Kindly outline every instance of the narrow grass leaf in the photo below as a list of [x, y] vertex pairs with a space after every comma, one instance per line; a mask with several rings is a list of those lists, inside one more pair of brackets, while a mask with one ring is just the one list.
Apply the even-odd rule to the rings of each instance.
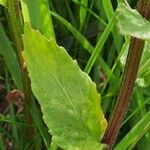
[[33, 118], [34, 121], [36, 126], [37, 127], [44, 142], [47, 149], [49, 148], [50, 142], [50, 136], [48, 132], [48, 129], [46, 128], [44, 123], [42, 119], [41, 110], [40, 112], [39, 108], [35, 102], [35, 100], [32, 100], [32, 110], [31, 111]]
[[138, 122], [131, 130], [121, 141], [114, 149], [117, 150], [124, 150], [131, 149], [132, 146], [132, 149], [135, 145], [150, 128], [150, 112], [148, 112], [143, 118], [143, 119]]
[[123, 45], [117, 58], [116, 59], [116, 60], [113, 66], [112, 67], [111, 71], [110, 71], [109, 75], [108, 75], [104, 85], [101, 91], [101, 93], [103, 93], [105, 89], [106, 88], [108, 83], [109, 83], [112, 76], [114, 72], [114, 71], [116, 68], [119, 62], [121, 57], [124, 53], [125, 49], [126, 50], [129, 43], [129, 40], [126, 40], [126, 41]]
[[55, 13], [51, 11], [52, 12], [50, 12], [53, 17], [54, 17], [64, 25], [65, 25], [65, 26], [76, 38], [87, 51], [91, 53], [93, 51], [93, 47], [92, 46], [84, 36], [73, 26], [72, 25], [71, 23], [70, 23], [62, 17], [56, 13]]
[[4, 141], [1, 133], [0, 135], [0, 149], [2, 150], [6, 149], [5, 146]]
[[86, 7], [82, 4], [80, 4], [82, 3], [77, 0], [73, 0], [71, 1], [77, 4], [81, 6], [80, 7], [84, 8], [87, 12], [88, 12], [101, 23], [105, 26], [108, 24], [100, 17], [100, 16], [95, 13], [96, 12], [90, 11], [92, 10]]
[[114, 13], [114, 11], [110, 0], [102, 0], [102, 2], [106, 15], [108, 20], [110, 20]]
[[112, 29], [113, 28], [115, 15], [114, 15], [109, 23], [106, 27], [103, 33], [102, 34], [102, 35], [99, 40], [93, 52], [92, 53], [92, 54], [88, 62], [87, 63], [87, 64], [84, 70], [86, 73], [89, 73], [91, 70], [96, 60], [100, 54], [101, 51], [110, 33]]
[[71, 59], [71, 58], [67, 53], [64, 48], [58, 46], [53, 39], [47, 40], [37, 31], [33, 30], [28, 26], [26, 24], [23, 38], [24, 40], [24, 56], [31, 81], [32, 90], [38, 101], [41, 107], [43, 114], [43, 118], [45, 122], [49, 129], [49, 132], [53, 135], [53, 139], [55, 143], [63, 149], [73, 150], [77, 149], [82, 150], [90, 149], [88, 150], [97, 150], [101, 149], [104, 145], [99, 142], [103, 135], [107, 124], [102, 111], [100, 107], [100, 96], [97, 92], [95, 82], [94, 84], [86, 73], [82, 72], [77, 63]]
[[150, 96], [149, 98], [145, 99], [143, 103], [134, 110], [127, 118], [123, 121], [122, 126], [125, 124], [134, 116], [134, 117], [137, 117], [133, 115], [135, 115], [135, 114], [139, 115], [139, 111], [145, 107], [145, 106], [149, 104], [150, 100]]
[[[87, 10], [82, 7], [80, 7], [80, 27], [82, 28], [84, 24], [86, 18]], [[81, 0], [81, 4], [85, 6], [86, 8], [88, 5], [88, 0]]]
[[[104, 6], [105, 13], [107, 17], [108, 21], [109, 22], [114, 14], [114, 12], [112, 4], [110, 0], [102, 0], [103, 8]], [[116, 48], [119, 52], [121, 47], [122, 42], [121, 44], [121, 38], [117, 31], [117, 29], [115, 25], [112, 31], [113, 39], [115, 43]]]
[[3, 57], [8, 69], [9, 73], [10, 73], [15, 84], [18, 89], [22, 90], [22, 81], [21, 72], [18, 62], [16, 55], [13, 48], [12, 48], [11, 44], [6, 35], [2, 26], [0, 24], [0, 53]]

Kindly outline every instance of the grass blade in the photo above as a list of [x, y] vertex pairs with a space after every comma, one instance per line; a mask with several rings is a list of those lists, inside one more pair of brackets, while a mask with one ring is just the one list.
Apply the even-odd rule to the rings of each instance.
[[138, 122], [131, 130], [121, 141], [115, 148], [115, 150], [124, 150], [133, 148], [137, 142], [141, 139], [150, 128], [150, 112], [148, 112], [143, 118], [143, 119]]
[[[81, 7], [80, 8], [80, 28], [82, 29], [83, 26], [86, 18], [87, 10]], [[85, 6], [86, 8], [88, 5], [88, 0], [81, 0], [81, 4]]]
[[99, 55], [103, 47], [103, 46], [105, 43], [112, 29], [113, 28], [115, 15], [114, 15], [109, 23], [106, 27], [103, 33], [102, 34], [102, 35], [93, 52], [84, 70], [87, 74], [88, 73], [92, 70], [91, 69]]
[[88, 41], [75, 27], [71, 25], [72, 24], [67, 21], [62, 17], [56, 13], [55, 13], [51, 11], [52, 12], [50, 12], [53, 17], [54, 17], [59, 21], [65, 25], [65, 26], [76, 38], [87, 51], [91, 53], [93, 51], [93, 47]]
[[12, 77], [14, 82], [18, 89], [22, 89], [23, 88], [22, 86], [22, 82], [21, 71], [18, 63], [17, 58], [12, 47], [11, 48], [11, 44], [6, 35], [2, 26], [0, 24], [0, 52], [3, 57], [6, 64], [8, 68], [9, 72], [10, 73]]
[[[112, 4], [110, 0], [104, 0], [102, 1], [103, 7], [104, 8], [108, 21], [109, 22], [111, 18], [114, 14], [114, 12]], [[119, 51], [121, 47], [122, 41], [121, 43], [121, 38], [117, 31], [116, 27], [115, 26], [112, 32], [113, 38], [113, 39], [115, 43], [116, 49]]]
[[107, 24], [102, 18], [95, 13], [96, 12], [90, 11], [92, 10], [86, 7], [77, 0], [72, 0], [73, 2], [79, 5], [81, 6], [79, 7], [83, 7], [85, 9], [95, 18], [101, 23], [102, 23], [102, 25], [106, 26]]

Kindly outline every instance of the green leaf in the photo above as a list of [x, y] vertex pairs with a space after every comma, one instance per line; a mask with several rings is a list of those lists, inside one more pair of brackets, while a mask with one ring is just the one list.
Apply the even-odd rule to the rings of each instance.
[[[150, 42], [148, 41], [146, 41], [145, 44], [144, 49], [141, 60], [137, 76], [136, 81], [137, 85], [141, 87], [146, 87], [150, 86], [150, 72], [149, 68], [150, 64]], [[125, 66], [126, 59], [127, 57], [128, 49], [129, 45], [125, 51], [124, 51], [123, 55], [122, 55], [120, 60], [123, 66]]]
[[[81, 7], [80, 8], [80, 24], [81, 28], [82, 28], [85, 22], [87, 13], [87, 10]], [[81, 4], [85, 6], [86, 8], [88, 5], [88, 0], [81, 0]]]
[[0, 0], [0, 4], [6, 7], [6, 0]]
[[101, 52], [104, 45], [108, 37], [111, 32], [112, 29], [114, 25], [114, 19], [116, 14], [113, 15], [115, 16], [113, 16], [108, 24], [105, 29], [96, 45], [94, 50], [93, 50], [92, 54], [89, 59], [84, 70], [86, 73], [89, 73], [91, 70], [95, 62], [100, 54], [100, 52]]
[[[73, 35], [81, 44], [85, 49], [86, 50], [91, 53], [94, 51], [94, 48], [89, 42], [76, 28], [72, 26], [69, 22], [59, 15], [51, 11], [52, 12], [50, 12], [52, 16], [53, 16], [68, 29]], [[99, 56], [99, 63], [101, 66], [102, 70], [104, 70], [104, 73], [108, 76], [110, 73], [110, 69], [109, 67], [102, 58], [103, 57]], [[98, 45], [100, 46], [97, 46], [97, 49], [99, 49], [101, 44], [104, 44], [101, 42], [104, 42], [104, 39], [103, 40], [101, 39], [99, 44]], [[102, 35], [107, 35], [105, 34], [108, 32], [104, 32], [106, 33]], [[104, 36], [103, 36], [103, 38], [106, 37]], [[110, 27], [111, 26], [107, 27], [110, 28]], [[96, 53], [99, 54], [99, 53], [100, 52]]]
[[121, 141], [114, 149], [115, 150], [126, 150], [133, 149], [133, 148], [135, 145], [142, 137], [148, 130], [149, 132], [150, 126], [150, 112], [148, 112], [144, 117], [144, 118], [137, 123], [131, 130]]
[[79, 5], [79, 6], [83, 8], [89, 13], [91, 14], [89, 15], [91, 15], [95, 18], [101, 23], [105, 26], [108, 24], [101, 18], [102, 17], [96, 14], [96, 13], [91, 10], [91, 8], [88, 8], [84, 5], [78, 0], [72, 0], [73, 3], [74, 1], [74, 3]]
[[144, 51], [142, 55], [142, 57], [138, 73], [136, 83], [141, 87], [146, 87], [150, 86], [150, 68], [149, 70], [150, 62], [150, 43], [148, 40], [146, 43], [145, 41]]
[[94, 48], [84, 36], [75, 28], [72, 24], [62, 17], [56, 13], [55, 13], [51, 11], [52, 12], [50, 12], [53, 17], [54, 17], [68, 29], [74, 36], [81, 44], [87, 51], [91, 53], [94, 49]]
[[[110, 21], [112, 16], [114, 15], [114, 12], [111, 0], [102, 0], [103, 7], [105, 11], [105, 13], [107, 17], [108, 21]], [[112, 31], [113, 39], [116, 47], [118, 51], [120, 51], [121, 45], [121, 37], [117, 31], [116, 25], [115, 25]]]
[[8, 70], [11, 75], [14, 82], [18, 89], [22, 90], [23, 89], [22, 85], [22, 81], [21, 72], [17, 58], [13, 48], [12, 47], [10, 42], [6, 35], [2, 26], [1, 24], [0, 26], [0, 54], [2, 55], [7, 66]]
[[62, 148], [70, 150], [74, 150], [77, 149], [82, 150], [86, 149], [93, 150], [98, 150], [104, 145], [99, 142], [103, 135], [107, 124], [102, 111], [100, 107], [100, 96], [97, 92], [95, 83], [92, 82], [88, 75], [81, 70], [78, 65], [67, 53], [63, 47], [59, 47], [53, 39], [49, 40], [45, 39], [38, 31], [33, 30], [28, 26], [26, 24], [23, 38], [24, 40], [24, 56], [31, 81], [32, 90], [38, 101], [40, 103], [43, 114], [43, 118], [45, 122], [49, 129], [49, 132], [53, 135], [53, 139], [56, 144]]
[[54, 31], [53, 27], [50, 13], [49, 12], [49, 7], [48, 0], [21, 0], [22, 11], [24, 19], [24, 21], [30, 23], [33, 28], [39, 30], [44, 36], [48, 38], [48, 39], [53, 37], [54, 39], [55, 37]]
[[117, 18], [118, 23], [118, 27], [121, 34], [126, 35], [128, 35], [139, 38], [146, 40], [150, 39], [150, 22], [140, 15], [137, 11], [130, 8], [129, 5], [125, 5], [124, 3], [119, 3], [117, 10], [118, 13], [116, 18]]

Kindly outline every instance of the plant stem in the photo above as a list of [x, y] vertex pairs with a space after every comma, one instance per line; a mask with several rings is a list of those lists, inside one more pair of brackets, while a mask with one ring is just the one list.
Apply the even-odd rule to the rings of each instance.
[[[24, 61], [22, 55], [23, 47], [22, 34], [22, 30], [23, 26], [21, 25], [20, 18], [21, 20], [20, 13], [21, 9], [20, 11], [19, 1], [17, 0], [8, 0], [7, 5], [8, 3], [8, 23], [10, 23], [10, 31], [13, 39], [12, 39], [15, 45], [16, 49], [16, 51], [17, 55], [21, 70], [22, 75], [23, 87], [23, 92], [25, 96], [24, 99], [24, 104], [26, 107], [25, 112], [25, 116], [26, 124], [31, 125], [32, 122], [31, 115], [27, 107], [30, 108], [30, 98], [31, 94], [30, 89], [30, 84], [28, 76], [27, 71], [24, 66]], [[27, 139], [30, 140], [31, 140], [32, 136], [32, 133], [31, 128], [28, 128], [27, 131]], [[20, 90], [22, 90], [21, 88]]]
[[[134, 84], [136, 77], [142, 54], [142, 53], [144, 46], [144, 41], [140, 39], [133, 37], [131, 37], [130, 45], [128, 54], [125, 67], [122, 84], [120, 91], [120, 92], [117, 98], [117, 102], [114, 109], [113, 114], [109, 122], [104, 136], [102, 142], [106, 143], [109, 147], [108, 150], [112, 149], [114, 143], [117, 136], [123, 120], [128, 106], [130, 96], [131, 96], [133, 90]], [[147, 19], [150, 18], [150, 0], [140, 0], [138, 3], [137, 8], [141, 15]]]

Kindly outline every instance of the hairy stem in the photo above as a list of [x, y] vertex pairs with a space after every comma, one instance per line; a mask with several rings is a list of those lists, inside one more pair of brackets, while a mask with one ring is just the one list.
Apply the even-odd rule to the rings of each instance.
[[[117, 102], [114, 109], [113, 114], [110, 120], [104, 136], [102, 142], [106, 143], [109, 147], [108, 150], [112, 149], [114, 143], [120, 129], [122, 121], [123, 121], [128, 105], [130, 96], [131, 96], [133, 90], [134, 84], [139, 66], [141, 57], [144, 46], [144, 41], [140, 39], [133, 37], [131, 37], [130, 45], [128, 54], [125, 67], [122, 84], [119, 94], [117, 98]], [[141, 15], [147, 19], [150, 18], [150, 0], [140, 0], [138, 3], [137, 8]]]
[[[27, 72], [24, 66], [24, 61], [22, 56], [23, 46], [22, 35], [22, 31], [23, 27], [21, 23], [21, 18], [22, 20], [20, 13], [21, 10], [20, 9], [19, 1], [17, 0], [9, 0], [7, 1], [8, 9], [8, 23], [10, 24], [9, 26], [12, 37], [12, 39], [15, 45], [16, 51], [16, 52], [20, 66], [22, 75], [23, 89], [19, 89], [22, 90], [23, 90], [24, 96], [25, 94], [24, 100], [24, 104], [26, 107], [25, 112], [25, 116], [26, 124], [31, 125], [32, 122], [31, 115], [28, 108], [30, 108], [30, 98], [31, 94], [30, 89], [30, 84]], [[32, 135], [32, 132], [30, 128], [28, 128], [27, 131], [27, 138], [30, 139], [31, 139]]]

